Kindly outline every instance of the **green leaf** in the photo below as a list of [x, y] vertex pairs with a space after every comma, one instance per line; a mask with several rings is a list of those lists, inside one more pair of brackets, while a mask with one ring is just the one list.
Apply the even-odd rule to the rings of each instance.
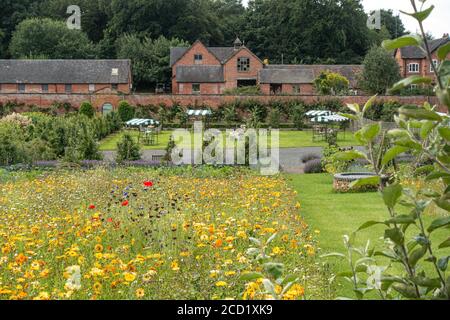
[[397, 228], [392, 228], [394, 229], [389, 229], [385, 230], [385, 234], [384, 238], [387, 239], [389, 239], [394, 243], [398, 245], [402, 245], [404, 242], [404, 238], [402, 232]]
[[349, 161], [357, 159], [365, 158], [366, 157], [365, 154], [359, 151], [353, 150], [349, 151], [341, 152], [335, 154], [335, 159], [339, 161]]
[[443, 172], [435, 171], [431, 173], [426, 177], [426, 181], [430, 181], [442, 178], [450, 178], [450, 174]]
[[414, 106], [410, 107], [402, 107], [399, 109], [399, 113], [406, 116], [410, 118], [421, 120], [426, 120], [437, 121], [441, 122], [443, 120], [441, 116], [435, 112], [419, 107]]
[[334, 257], [346, 258], [346, 256], [344, 254], [340, 253], [330, 253], [328, 254], [322, 255], [320, 256], [321, 258]]
[[415, 223], [415, 219], [411, 216], [409, 215], [400, 215], [386, 221], [385, 220], [385, 224], [408, 224]]
[[373, 96], [366, 102], [366, 103], [363, 108], [362, 114], [364, 115], [372, 106], [374, 102], [377, 97], [377, 95]]
[[371, 177], [370, 177], [359, 179], [353, 182], [348, 186], [351, 188], [355, 188], [370, 185], [379, 185], [381, 180], [379, 176], [373, 176]]
[[395, 146], [388, 150], [387, 150], [382, 160], [382, 165], [386, 165], [391, 161], [397, 157], [399, 155], [409, 150], [409, 148], [400, 146]]
[[438, 131], [441, 137], [445, 139], [448, 142], [450, 142], [450, 128], [446, 127], [440, 127], [439, 126]]
[[424, 277], [418, 276], [413, 279], [413, 282], [419, 286], [434, 289], [439, 288], [441, 285], [440, 279], [438, 278], [432, 279]]
[[400, 198], [401, 197], [403, 188], [400, 184], [392, 184], [384, 189], [382, 193], [385, 204], [390, 208], [394, 208]]
[[430, 78], [417, 75], [415, 75], [401, 80], [395, 84], [394, 85], [389, 91], [389, 92], [394, 93], [400, 90], [410, 86], [414, 84], [430, 84], [433, 80]]
[[431, 14], [435, 7], [433, 4], [431, 7], [423, 11], [412, 13], [408, 13], [400, 10], [402, 13], [410, 16], [413, 17], [420, 22], [422, 22], [427, 18], [428, 18], [430, 14]]
[[268, 262], [270, 263], [266, 263], [263, 265], [266, 272], [268, 272], [274, 279], [278, 279], [282, 276], [284, 268], [284, 266], [282, 263], [278, 263]]
[[427, 251], [427, 247], [425, 246], [421, 246], [421, 247], [416, 249], [410, 254], [409, 259], [410, 265], [413, 267], [415, 267], [419, 260], [424, 257]]
[[438, 247], [440, 249], [442, 249], [450, 247], [450, 236], [448, 239], [441, 243]]
[[450, 256], [446, 256], [448, 257], [444, 257], [438, 260], [437, 265], [440, 270], [444, 272], [447, 270], [448, 264], [450, 257]]
[[263, 284], [267, 293], [271, 294], [275, 299], [277, 296], [274, 285], [273, 285], [271, 281], [267, 279], [264, 279], [263, 282]]
[[382, 47], [388, 51], [408, 46], [420, 46], [422, 42], [422, 40], [419, 36], [415, 35], [408, 35], [392, 40], [386, 40], [382, 42]]
[[450, 212], [450, 201], [444, 198], [440, 198], [435, 200], [436, 205], [442, 209], [443, 209]]
[[375, 225], [381, 224], [385, 224], [384, 222], [374, 221], [370, 221], [366, 222], [358, 228], [357, 232], [371, 227]]
[[437, 52], [438, 59], [442, 61], [445, 60], [447, 56], [450, 52], [450, 42], [447, 42], [447, 43], [440, 47]]
[[394, 138], [404, 138], [409, 137], [409, 134], [407, 130], [403, 129], [393, 129], [388, 131], [388, 136]]
[[415, 290], [414, 286], [408, 285], [401, 283], [394, 283], [392, 286], [392, 288], [403, 296], [403, 297], [411, 299], [418, 298]]
[[418, 150], [422, 150], [422, 145], [419, 143], [414, 141], [409, 137], [405, 137], [407, 138], [402, 138], [394, 141], [394, 143], [398, 146], [405, 147], [409, 149]]
[[435, 126], [435, 123], [431, 121], [425, 121], [421, 126], [420, 136], [424, 141], [428, 136], [431, 131], [432, 131]]
[[260, 273], [254, 272], [250, 273], [247, 273], [242, 275], [239, 279], [242, 281], [253, 281], [259, 279], [264, 278], [264, 275]]
[[349, 119], [357, 121], [358, 119], [358, 117], [357, 116], [353, 114], [344, 113], [340, 113], [338, 114]]
[[427, 230], [431, 233], [432, 232], [437, 229], [441, 228], [450, 224], [450, 217], [443, 217], [445, 218], [440, 218], [433, 221]]
[[347, 108], [356, 113], [356, 114], [360, 113], [360, 106], [357, 104], [347, 104]]
[[284, 285], [285, 285], [292, 282], [294, 283], [298, 281], [300, 279], [295, 275], [289, 275], [287, 276], [286, 276], [283, 280], [281, 284]]
[[376, 124], [372, 124], [364, 126], [361, 130], [361, 136], [363, 137], [365, 141], [370, 142], [374, 140], [376, 136], [380, 133], [381, 129], [381, 127], [380, 123], [374, 123]]

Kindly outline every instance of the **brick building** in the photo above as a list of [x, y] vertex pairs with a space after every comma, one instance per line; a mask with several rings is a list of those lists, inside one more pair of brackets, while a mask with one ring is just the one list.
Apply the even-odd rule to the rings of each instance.
[[323, 71], [328, 70], [338, 72], [347, 77], [350, 81], [352, 90], [356, 88], [357, 80], [357, 75], [363, 68], [358, 65], [266, 65], [237, 38], [233, 47], [206, 47], [202, 42], [197, 41], [189, 48], [181, 47], [171, 48], [170, 59], [170, 64], [172, 68], [172, 93], [177, 94], [222, 94], [224, 90], [247, 86], [260, 85], [263, 94], [290, 94], [294, 95], [307, 94], [314, 94], [313, 80]]
[[[401, 76], [404, 78], [415, 75], [425, 76], [433, 78], [435, 83], [436, 78], [433, 72], [432, 66], [427, 57], [424, 51], [417, 47], [413, 46], [409, 46], [396, 50], [395, 54], [395, 58], [399, 64], [401, 72]], [[450, 41], [449, 35], [445, 34], [442, 38], [430, 41], [429, 43], [431, 52], [433, 57], [433, 63], [438, 66], [440, 61], [438, 60], [437, 53], [438, 48]], [[447, 57], [450, 58], [450, 55]]]
[[130, 60], [0, 60], [0, 94], [9, 94], [13, 93], [34, 94], [38, 93], [53, 94], [84, 94], [107, 93], [122, 93], [127, 94], [131, 92], [132, 85], [131, 64]]

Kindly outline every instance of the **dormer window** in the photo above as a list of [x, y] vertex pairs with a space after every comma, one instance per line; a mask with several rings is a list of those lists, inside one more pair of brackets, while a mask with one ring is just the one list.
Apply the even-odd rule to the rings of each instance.
[[408, 69], [410, 73], [419, 73], [420, 71], [420, 67], [419, 63], [411, 63], [408, 65]]
[[246, 57], [239, 57], [237, 61], [237, 66], [238, 72], [246, 72], [250, 71], [250, 58]]
[[195, 54], [194, 57], [194, 64], [202, 64], [203, 58], [202, 54]]

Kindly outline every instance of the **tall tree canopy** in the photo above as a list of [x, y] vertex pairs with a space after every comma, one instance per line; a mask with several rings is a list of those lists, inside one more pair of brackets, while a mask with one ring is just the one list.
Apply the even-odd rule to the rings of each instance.
[[252, 0], [249, 4], [244, 31], [244, 38], [252, 49], [261, 57], [269, 58], [271, 62], [280, 63], [283, 54], [285, 62], [292, 62], [297, 59], [301, 59], [301, 62], [310, 63], [328, 61], [339, 63], [347, 63], [358, 62], [365, 53], [369, 44], [368, 40], [367, 17], [359, 0], [343, 0], [339, 1], [331, 0], [286, 0], [282, 1], [274, 0]]
[[67, 28], [66, 24], [60, 21], [55, 21], [48, 18], [38, 19], [40, 18], [32, 18], [23, 21], [18, 25], [16, 31], [14, 31], [9, 50], [13, 58], [38, 58], [61, 59], [83, 59], [94, 58], [97, 56], [95, 46], [88, 38], [86, 34], [78, 30], [71, 30]]

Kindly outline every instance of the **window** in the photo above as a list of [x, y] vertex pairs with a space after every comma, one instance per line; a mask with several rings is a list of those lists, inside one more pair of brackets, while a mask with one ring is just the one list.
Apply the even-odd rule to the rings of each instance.
[[111, 86], [112, 90], [117, 91], [118, 89], [118, 84], [112, 84]]
[[419, 63], [412, 63], [408, 65], [408, 69], [410, 73], [419, 73], [420, 71], [420, 67]]
[[194, 64], [202, 64], [203, 56], [200, 54], [195, 54], [194, 57]]
[[237, 66], [238, 72], [246, 72], [250, 71], [250, 58], [242, 57], [237, 59]]
[[72, 84], [65, 84], [65, 92], [68, 93], [72, 93]]
[[[439, 67], [439, 63], [438, 60], [434, 59], [433, 58], [433, 63], [437, 69]], [[431, 73], [434, 72], [433, 67], [434, 66], [430, 64], [430, 71]]]
[[2, 90], [2, 84], [0, 84], [0, 93]]
[[95, 90], [95, 84], [89, 84], [89, 92], [94, 92]]
[[43, 93], [48, 93], [49, 89], [49, 85], [47, 84], [42, 84], [41, 87], [41, 89]]
[[111, 75], [114, 76], [118, 76], [119, 74], [119, 69], [117, 68], [112, 68], [112, 70]]
[[192, 84], [192, 93], [195, 94], [200, 94], [200, 84]]
[[21, 92], [25, 92], [26, 89], [25, 84], [18, 84], [18, 91]]
[[293, 94], [298, 94], [302, 93], [300, 91], [300, 85], [294, 85], [293, 84], [292, 89]]

